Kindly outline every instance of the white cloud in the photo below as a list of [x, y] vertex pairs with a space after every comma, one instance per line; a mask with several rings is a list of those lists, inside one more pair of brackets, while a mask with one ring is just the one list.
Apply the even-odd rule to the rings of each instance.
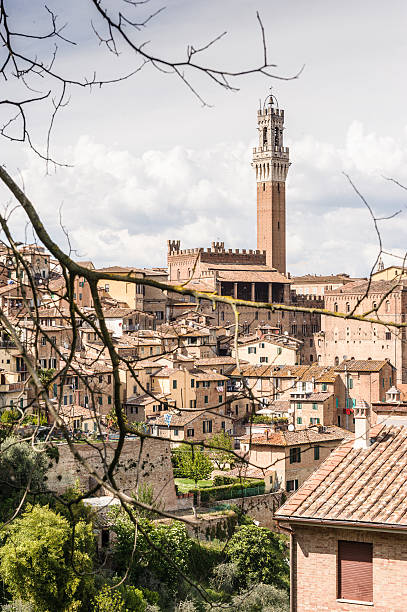
[[[209, 246], [212, 240], [223, 240], [228, 248], [249, 248], [256, 245], [256, 210], [254, 174], [250, 166], [250, 146], [243, 143], [218, 144], [212, 148], [194, 149], [177, 146], [167, 150], [150, 150], [139, 156], [126, 150], [109, 147], [83, 135], [73, 147], [57, 152], [72, 161], [73, 168], [59, 169], [55, 175], [45, 177], [42, 162], [31, 158], [23, 171], [26, 189], [52, 234], [61, 240], [58, 209], [62, 202], [63, 221], [81, 258], [91, 258], [97, 265], [116, 264], [140, 266], [165, 265], [167, 238], [180, 238], [185, 247]], [[407, 243], [405, 216], [406, 192], [382, 179], [382, 174], [390, 175], [407, 184], [407, 131], [402, 134], [399, 141], [365, 132], [362, 124], [353, 121], [344, 137], [343, 147], [339, 148], [306, 135], [299, 141], [290, 143], [293, 165], [290, 170], [287, 193], [288, 257], [289, 270], [294, 273], [347, 271], [352, 274], [367, 274], [377, 252], [377, 239], [369, 213], [342, 174], [346, 169], [380, 216], [388, 215], [401, 208], [403, 215], [381, 223], [385, 249], [401, 252]], [[22, 229], [21, 217], [16, 223]]]

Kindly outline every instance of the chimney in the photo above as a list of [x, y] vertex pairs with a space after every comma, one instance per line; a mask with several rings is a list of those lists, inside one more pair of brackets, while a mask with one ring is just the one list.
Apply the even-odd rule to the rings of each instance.
[[367, 449], [370, 445], [370, 406], [363, 400], [361, 400], [356, 402], [354, 409], [355, 425], [355, 438], [353, 448], [356, 449]]

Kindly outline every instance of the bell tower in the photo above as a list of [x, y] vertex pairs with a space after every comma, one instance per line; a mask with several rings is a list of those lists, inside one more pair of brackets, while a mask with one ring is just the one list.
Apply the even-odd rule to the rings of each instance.
[[286, 274], [286, 217], [285, 184], [289, 166], [289, 148], [283, 146], [284, 110], [280, 110], [275, 95], [269, 95], [258, 111], [259, 146], [253, 149], [253, 160], [252, 165], [256, 172], [257, 190], [257, 248], [266, 251], [266, 258], [267, 264], [282, 273]]

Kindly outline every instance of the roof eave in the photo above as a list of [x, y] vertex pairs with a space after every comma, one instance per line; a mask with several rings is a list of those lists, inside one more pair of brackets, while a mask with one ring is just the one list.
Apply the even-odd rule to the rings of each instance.
[[366, 530], [400, 532], [407, 533], [407, 525], [400, 525], [384, 523], [379, 523], [364, 521], [352, 521], [332, 519], [325, 519], [306, 517], [284, 516], [276, 514], [275, 518], [277, 522], [287, 522], [291, 524], [310, 526], [311, 525], [317, 525], [323, 527], [344, 528]]

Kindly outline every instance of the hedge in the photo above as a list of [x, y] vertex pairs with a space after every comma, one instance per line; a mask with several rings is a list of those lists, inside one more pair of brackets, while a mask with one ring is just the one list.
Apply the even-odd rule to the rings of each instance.
[[189, 493], [200, 493], [201, 502], [213, 501], [230, 498], [244, 496], [244, 491], [255, 488], [259, 489], [258, 494], [260, 494], [264, 492], [265, 485], [264, 480], [252, 480], [250, 481], [240, 482], [230, 485], [224, 485], [216, 487], [208, 487], [204, 489], [191, 489]]

